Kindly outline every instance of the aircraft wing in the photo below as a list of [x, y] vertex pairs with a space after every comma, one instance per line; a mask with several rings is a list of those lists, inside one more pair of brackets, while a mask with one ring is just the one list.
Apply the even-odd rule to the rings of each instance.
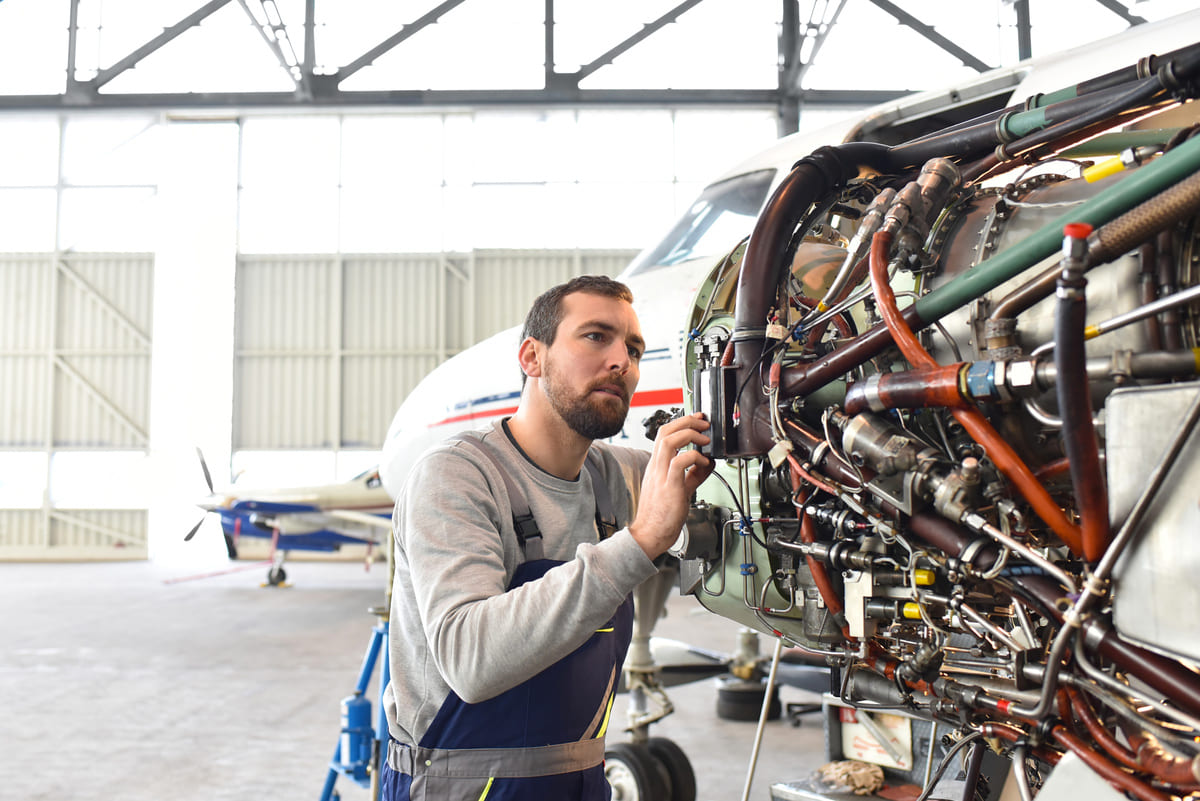
[[[337, 509], [335, 510], [328, 510], [324, 513], [333, 519], [385, 529], [391, 529], [391, 517], [384, 517], [374, 514], [351, 510]], [[330, 528], [335, 528], [331, 524]]]

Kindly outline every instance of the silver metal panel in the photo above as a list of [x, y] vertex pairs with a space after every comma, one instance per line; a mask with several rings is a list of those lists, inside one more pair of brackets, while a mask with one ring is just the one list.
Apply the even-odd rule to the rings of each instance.
[[53, 264], [47, 254], [0, 254], [0, 312], [3, 316], [0, 322], [0, 353], [45, 353], [52, 341], [51, 318], [44, 314], [50, 305], [53, 270]]
[[343, 368], [341, 447], [377, 449], [381, 446], [388, 426], [404, 398], [440, 362], [432, 354], [425, 355], [361, 356], [347, 356]]
[[153, 257], [148, 254], [63, 254], [57, 261], [56, 309], [46, 314], [56, 322], [54, 366], [55, 406], [53, 446], [69, 448], [143, 448], [148, 446], [151, 331], [153, 308]]
[[235, 347], [239, 353], [284, 352], [327, 350], [334, 346], [336, 332], [331, 328], [333, 311], [329, 302], [335, 289], [335, 262], [331, 256], [241, 256], [237, 268], [236, 297]]
[[439, 255], [345, 256], [343, 270], [343, 349], [350, 352], [408, 352], [441, 353], [443, 349], [439, 332], [446, 310], [446, 301], [441, 290], [444, 269]]
[[631, 261], [636, 251], [539, 250], [535, 251], [505, 250], [486, 250], [475, 253], [475, 302], [477, 310], [475, 341], [479, 341], [495, 333], [521, 323], [532, 301], [546, 289], [582, 274], [597, 273], [615, 276]]
[[332, 364], [329, 355], [275, 356], [239, 357], [235, 363], [233, 447], [241, 449], [302, 448], [333, 448], [337, 445], [330, 424], [330, 399], [337, 391], [331, 375]]
[[21, 254], [0, 257], [0, 373], [5, 389], [0, 400], [0, 448], [146, 448], [149, 417], [150, 326], [153, 312], [153, 257], [148, 254], [70, 254]]
[[145, 559], [147, 554], [148, 513], [144, 510], [53, 510], [48, 513], [38, 510], [0, 510], [0, 560], [61, 559]]
[[[1137, 538], [1118, 566], [1114, 580], [1114, 622], [1119, 632], [1125, 637], [1169, 653], [1195, 660], [1200, 659], [1200, 635], [1193, 616], [1179, 611], [1200, 609], [1200, 587], [1195, 580], [1200, 571], [1200, 466], [1200, 435], [1190, 430], [1184, 448], [1137, 532]], [[1155, 470], [1189, 404], [1200, 390], [1198, 383], [1116, 390], [1107, 401], [1106, 459], [1113, 526], [1119, 528], [1144, 490], [1147, 478]]]
[[481, 251], [465, 253], [284, 256], [242, 256], [238, 265], [234, 385], [234, 449], [343, 448], [378, 449], [398, 405], [429, 371], [457, 352], [494, 333], [520, 323], [532, 299], [551, 286], [583, 273], [616, 274], [626, 266], [635, 251]]
[[39, 449], [46, 445], [50, 409], [48, 375], [53, 338], [51, 309], [54, 272], [53, 261], [45, 254], [0, 254], [0, 388], [0, 448]]
[[148, 444], [150, 354], [136, 355], [104, 354], [93, 356], [88, 355], [62, 356], [55, 361], [55, 420], [54, 447], [61, 449], [78, 449], [146, 448]]
[[0, 448], [28, 450], [43, 448], [46, 444], [46, 433], [51, 407], [47, 399], [49, 361], [46, 356], [15, 355], [0, 352], [0, 414]]

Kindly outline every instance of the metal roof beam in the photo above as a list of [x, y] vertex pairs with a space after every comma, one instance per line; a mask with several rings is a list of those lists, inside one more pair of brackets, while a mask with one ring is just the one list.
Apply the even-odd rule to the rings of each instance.
[[380, 57], [424, 28], [436, 23], [443, 15], [462, 4], [466, 0], [446, 0], [409, 24], [405, 25], [397, 32], [350, 63], [338, 69], [334, 77], [336, 83], [340, 83], [363, 68], [372, 64]]
[[[820, 50], [836, 24], [848, 0], [840, 0], [829, 21], [825, 22], [831, 0], [813, 0], [803, 33], [799, 31], [799, 21], [795, 11], [795, 3], [789, 0], [785, 4], [785, 20], [790, 16], [793, 20], [785, 21], [781, 45], [782, 66], [781, 70], [780, 89], [785, 92], [798, 89], [806, 72], [815, 62]], [[807, 58], [804, 53], [805, 45], [811, 43]]]
[[[526, 90], [392, 90], [321, 93], [306, 101], [292, 92], [100, 94], [90, 98], [86, 106], [68, 102], [62, 95], [13, 95], [0, 97], [0, 112], [57, 110], [69, 108], [75, 111], [158, 108], [168, 110], [215, 108], [239, 110], [293, 107], [324, 109], [383, 106], [437, 108], [513, 106], [541, 107], [687, 105], [776, 108], [779, 94], [775, 89], [622, 90], [532, 89]], [[869, 90], [802, 90], [795, 95], [806, 103], [834, 106], [861, 106], [889, 101], [910, 94], [905, 91]]]
[[608, 65], [616, 58], [667, 25], [675, 22], [680, 16], [701, 3], [704, 0], [685, 0], [678, 5], [650, 23], [644, 24], [641, 30], [624, 40], [588, 64], [583, 66], [574, 76], [576, 84], [592, 74], [602, 67]]
[[937, 32], [933, 27], [922, 22], [888, 0], [868, 0], [873, 4], [895, 17], [902, 24], [912, 29], [942, 49], [960, 59], [964, 65], [972, 68], [981, 73], [993, 68]]
[[[298, 91], [302, 89], [305, 83], [299, 58], [288, 34], [287, 27], [274, 0], [238, 0], [243, 10], [250, 19], [266, 45], [274, 54], [281, 68], [291, 77]], [[262, 14], [261, 20], [250, 5], [254, 1]]]
[[186, 31], [199, 25], [203, 20], [232, 0], [211, 0], [209, 2], [170, 27], [166, 28], [158, 35], [110, 66], [99, 71], [95, 78], [82, 84], [95, 91], [125, 71], [132, 68], [145, 57], [155, 52]]
[[1021, 61], [1032, 57], [1032, 45], [1030, 7], [1029, 0], [1015, 0], [1014, 5], [1017, 22], [1018, 48], [1018, 56]]
[[1131, 13], [1127, 7], [1116, 0], [1096, 0], [1098, 3], [1119, 16], [1132, 26], [1146, 23], [1145, 19], [1136, 15]]

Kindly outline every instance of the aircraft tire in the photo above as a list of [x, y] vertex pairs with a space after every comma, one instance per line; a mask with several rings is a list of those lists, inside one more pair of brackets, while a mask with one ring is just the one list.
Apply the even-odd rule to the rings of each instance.
[[[731, 676], [718, 677], [717, 715], [720, 719], [742, 721], [758, 721], [766, 694], [766, 680], [754, 681], [744, 681]], [[780, 718], [782, 709], [777, 685], [772, 692], [767, 719], [776, 720]]]
[[285, 569], [282, 567], [271, 567], [268, 572], [268, 583], [272, 586], [278, 586], [286, 582], [287, 575]]
[[614, 743], [605, 751], [605, 776], [611, 786], [613, 801], [655, 801], [671, 798], [670, 778], [666, 766], [656, 759], [646, 747], [630, 743]]
[[659, 737], [650, 737], [646, 744], [649, 753], [664, 766], [670, 780], [670, 788], [669, 801], [696, 801], [697, 795], [696, 777], [690, 761], [680, 746], [670, 739]]

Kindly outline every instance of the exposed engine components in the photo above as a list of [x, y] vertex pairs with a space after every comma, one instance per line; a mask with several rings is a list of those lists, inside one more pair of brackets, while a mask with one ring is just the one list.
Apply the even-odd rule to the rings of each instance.
[[[675, 552], [683, 561], [684, 588], [712, 610], [774, 637], [835, 669], [841, 703], [866, 709], [895, 709], [951, 724], [967, 742], [986, 737], [1009, 756], [1049, 772], [1070, 751], [1121, 791], [1146, 800], [1189, 794], [1200, 785], [1200, 592], [1196, 586], [1200, 446], [1192, 437], [1200, 414], [1200, 103], [1200, 44], [1157, 58], [1154, 75], [1133, 68], [898, 146], [858, 142], [820, 149], [798, 163], [762, 211], [752, 235], [717, 267], [695, 301], [684, 401], [709, 415], [719, 481], [706, 482]], [[1149, 114], [1182, 103], [1195, 124], [1158, 129]]]

